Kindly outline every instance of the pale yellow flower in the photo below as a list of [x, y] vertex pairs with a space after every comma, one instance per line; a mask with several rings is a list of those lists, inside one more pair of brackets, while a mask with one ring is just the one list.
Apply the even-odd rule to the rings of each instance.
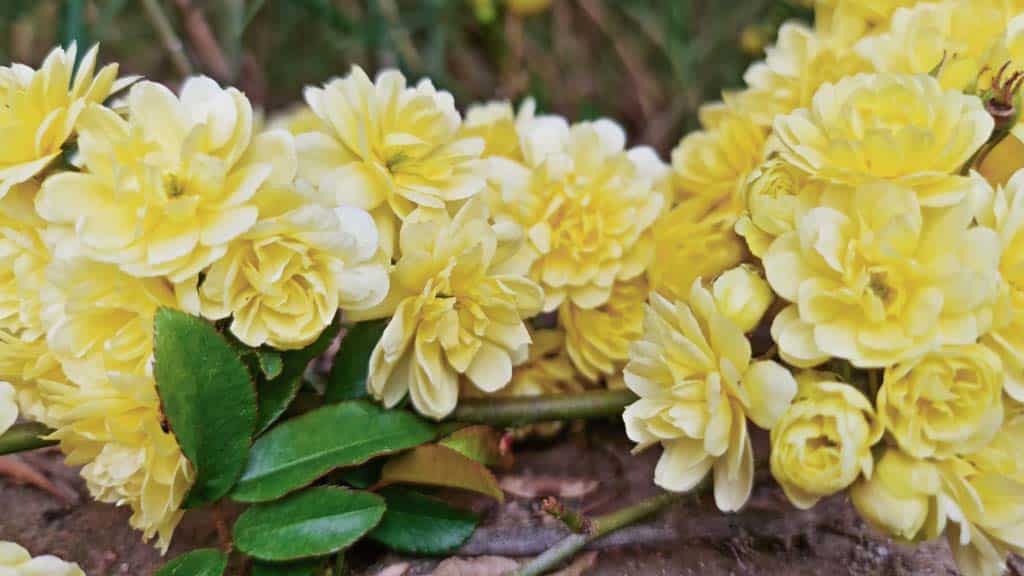
[[0, 436], [17, 421], [19, 412], [17, 401], [17, 393], [13, 386], [8, 382], [0, 381]]
[[945, 533], [960, 573], [981, 576], [1001, 576], [1005, 571], [1007, 554], [1024, 552], [1024, 485], [1004, 476], [983, 471], [960, 459], [937, 461], [915, 459], [891, 447], [880, 459], [871, 478], [855, 484], [850, 491], [853, 502], [861, 516], [873, 526], [902, 541], [915, 542], [931, 540]]
[[725, 202], [736, 196], [747, 177], [764, 159], [764, 152], [768, 134], [766, 129], [756, 123], [751, 114], [734, 110], [721, 103], [704, 105], [699, 112], [703, 129], [686, 135], [672, 152], [671, 157], [679, 188], [687, 195], [700, 197], [716, 202]]
[[981, 344], [941, 348], [921, 359], [888, 368], [877, 397], [879, 418], [904, 452], [916, 458], [947, 458], [957, 454], [971, 454], [993, 440], [1003, 421], [1002, 382], [1002, 365], [997, 355]]
[[268, 132], [252, 138], [252, 109], [245, 96], [233, 88], [221, 89], [209, 78], [199, 77], [186, 80], [179, 99], [160, 84], [145, 82], [135, 85], [128, 95], [128, 119], [95, 105], [84, 112], [80, 121], [79, 149], [83, 172], [63, 172], [46, 179], [35, 204], [41, 216], [53, 224], [72, 226], [85, 254], [92, 259], [119, 265], [127, 273], [137, 276], [166, 276], [173, 282], [186, 280], [225, 254], [227, 244], [253, 226], [259, 214], [252, 197], [264, 185], [284, 185], [293, 179], [296, 165], [293, 138], [284, 131]]
[[928, 74], [937, 70], [937, 78], [944, 88], [963, 90], [974, 86], [986, 65], [990, 68], [986, 76], [990, 79], [992, 73], [1004, 63], [1004, 37], [1009, 19], [1019, 14], [1005, 0], [947, 0], [939, 2], [921, 2], [911, 7], [900, 9], [893, 14], [889, 28], [884, 33], [865, 37], [855, 47], [856, 52], [871, 62], [877, 72], [913, 74]]
[[0, 68], [0, 130], [3, 134], [4, 144], [0, 149], [0, 199], [14, 185], [25, 182], [40, 173], [61, 154], [64, 144], [74, 133], [80, 114], [89, 104], [100, 104], [112, 93], [126, 86], [132, 79], [117, 81], [118, 66], [114, 64], [103, 67], [96, 73], [97, 45], [87, 52], [75, 72], [77, 49], [73, 43], [67, 50], [57, 47], [47, 57], [38, 71], [21, 64]]
[[832, 374], [810, 371], [805, 371], [796, 377], [799, 387], [797, 398], [771, 431], [771, 450], [770, 465], [772, 474], [782, 487], [790, 501], [800, 509], [809, 509], [820, 499], [846, 489], [860, 476], [871, 478], [874, 463], [871, 448], [882, 436], [884, 428], [876, 418], [870, 401], [857, 389], [840, 381]]
[[642, 276], [631, 281], [616, 283], [607, 302], [600, 307], [587, 309], [578, 307], [571, 302], [564, 303], [559, 310], [559, 322], [566, 332], [566, 347], [570, 358], [579, 371], [591, 382], [617, 375], [626, 363], [631, 343], [641, 336], [643, 328], [644, 304], [648, 298], [648, 288], [646, 280]]
[[85, 572], [77, 564], [64, 561], [52, 555], [43, 555], [33, 558], [29, 552], [22, 547], [12, 542], [0, 541], [0, 572], [6, 576], [85, 576]]
[[815, 206], [822, 187], [821, 183], [808, 178], [801, 170], [776, 157], [767, 161], [752, 172], [741, 190], [741, 200], [747, 212], [737, 220], [735, 228], [737, 234], [743, 236], [751, 253], [758, 257], [763, 257], [771, 243], [777, 236], [793, 230], [799, 217]]
[[785, 412], [797, 390], [797, 385], [789, 371], [773, 361], [751, 362], [750, 344], [740, 328], [721, 311], [712, 295], [696, 280], [693, 285], [688, 300], [672, 303], [656, 293], [652, 294], [645, 315], [643, 336], [633, 344], [625, 371], [625, 383], [641, 398], [626, 409], [623, 416], [629, 438], [638, 443], [637, 451], [659, 443], [665, 448], [655, 470], [655, 483], [670, 491], [686, 491], [694, 487], [713, 469], [715, 502], [722, 511], [736, 511], [747, 501], [753, 484], [754, 460], [746, 421], [748, 417], [761, 428], [771, 428]]
[[978, 97], [951, 90], [944, 90], [936, 79], [926, 75], [859, 74], [832, 84], [824, 84], [814, 96], [810, 107], [776, 119], [775, 130], [783, 159], [813, 176], [838, 183], [854, 185], [876, 179], [883, 179], [917, 187], [923, 201], [931, 205], [946, 204], [958, 200], [949, 193], [950, 174], [958, 173], [963, 165], [990, 136], [994, 123]]
[[39, 186], [32, 181], [13, 186], [0, 200], [0, 328], [29, 341], [39, 338], [43, 330], [40, 314], [42, 288], [45, 282], [45, 268], [50, 259], [50, 253], [41, 234], [45, 224], [36, 214], [32, 203]]
[[498, 156], [522, 163], [523, 159], [518, 130], [519, 123], [531, 119], [534, 115], [535, 103], [528, 98], [522, 105], [517, 115], [508, 101], [496, 101], [470, 106], [466, 113], [464, 121], [460, 129], [459, 136], [465, 138], [480, 138], [484, 143], [484, 149], [480, 157], [486, 158]]
[[649, 229], [664, 208], [666, 200], [664, 189], [666, 169], [653, 153], [641, 148], [625, 150], [625, 133], [620, 126], [606, 119], [569, 125], [560, 117], [540, 116], [521, 121], [519, 127], [524, 164], [508, 161], [492, 165], [497, 174], [500, 202], [495, 216], [499, 223], [506, 220], [522, 229], [526, 241], [520, 258], [532, 264], [531, 275], [545, 290], [544, 311], [553, 311], [566, 300], [581, 308], [594, 308], [608, 301], [614, 284], [639, 277], [648, 266], [653, 252]]
[[1024, 404], [1008, 398], [1004, 400], [1004, 417], [1001, 426], [993, 439], [980, 450], [965, 457], [981, 470], [998, 474], [1011, 478], [1018, 483], [1024, 483], [1024, 442], [1020, 442], [1024, 435]]
[[760, 323], [763, 316], [773, 301], [774, 296], [768, 284], [755, 267], [748, 265], [741, 265], [724, 272], [714, 280], [711, 289], [717, 308], [744, 333], [752, 332]]
[[153, 321], [158, 307], [176, 305], [172, 286], [162, 278], [138, 278], [127, 275], [113, 265], [94, 262], [81, 257], [53, 260], [47, 270], [48, 285], [44, 298], [45, 311], [44, 316], [49, 351], [60, 361], [65, 373], [77, 377], [84, 374], [99, 375], [112, 371], [141, 373], [147, 369], [153, 353]]
[[402, 221], [416, 208], [444, 209], [451, 203], [471, 197], [483, 189], [484, 182], [477, 169], [477, 161], [483, 149], [483, 142], [475, 138], [462, 138], [459, 134], [461, 119], [450, 93], [436, 90], [429, 80], [424, 79], [414, 87], [408, 87], [401, 72], [391, 70], [381, 73], [374, 83], [359, 66], [354, 66], [348, 76], [330, 81], [323, 88], [307, 87], [304, 99], [324, 124], [324, 130], [297, 136], [300, 176], [317, 187], [325, 200], [355, 206], [374, 213], [387, 253], [393, 254], [393, 239]]
[[282, 129], [296, 136], [303, 133], [319, 131], [324, 129], [324, 125], [322, 121], [307, 104], [300, 104], [291, 107], [283, 111], [271, 116], [267, 124], [267, 130]]
[[81, 473], [92, 496], [99, 501], [131, 506], [130, 525], [143, 532], [145, 540], [157, 536], [159, 548], [166, 551], [175, 528], [183, 515], [181, 505], [193, 481], [193, 473], [189, 463], [180, 450], [173, 434], [162, 429], [160, 402], [152, 376], [111, 372], [104, 374], [75, 374], [77, 381], [42, 381], [44, 401], [56, 406], [57, 421], [47, 423], [56, 428], [52, 436], [59, 441], [68, 466], [82, 466]]
[[993, 187], [1005, 185], [1016, 172], [1024, 167], [1024, 143], [1014, 132], [1004, 138], [984, 159], [977, 169]]
[[218, 320], [231, 316], [230, 331], [242, 342], [251, 347], [269, 345], [277, 349], [301, 348], [313, 342], [333, 320], [338, 310], [363, 310], [379, 304], [388, 293], [388, 274], [384, 254], [379, 251], [376, 225], [368, 213], [355, 207], [329, 208], [298, 198], [277, 207], [229, 246], [228, 253], [206, 271], [196, 294], [194, 281], [189, 288], [178, 287], [186, 310], [195, 309], [207, 318]]
[[974, 208], [968, 200], [946, 208], [923, 208], [915, 191], [896, 184], [879, 182], [850, 189], [835, 186], [824, 191], [819, 205], [802, 216], [795, 229], [776, 238], [762, 259], [768, 280], [777, 295], [795, 304], [775, 318], [771, 332], [786, 362], [802, 366], [816, 365], [830, 356], [845, 359], [859, 367], [883, 367], [906, 360], [943, 345], [971, 344], [989, 329], [999, 289], [998, 259], [1000, 252], [999, 240], [992, 229], [973, 226]]
[[849, 46], [865, 35], [885, 28], [894, 12], [901, 7], [914, 5], [923, 0], [814, 0], [816, 29], [821, 33], [834, 39], [845, 46]]
[[999, 355], [1002, 361], [1004, 391], [1018, 402], [1024, 402], [1024, 169], [1015, 173], [1006, 185], [997, 190], [989, 213], [983, 215], [982, 220], [997, 229], [1001, 247], [1001, 257], [998, 265], [1004, 284], [1004, 292], [993, 330], [981, 340]]
[[41, 337], [30, 341], [26, 341], [0, 328], [0, 379], [8, 381], [15, 389], [16, 399], [21, 415], [30, 419], [48, 424], [53, 421], [53, 407], [42, 400], [38, 382], [49, 378], [62, 380], [64, 376], [59, 363], [55, 356], [49, 352], [45, 338]]
[[765, 60], [754, 64], [747, 69], [743, 77], [747, 87], [744, 91], [724, 94], [726, 102], [748, 114], [759, 125], [770, 127], [777, 115], [789, 113], [799, 108], [808, 108], [813, 96], [820, 86], [828, 82], [835, 82], [844, 77], [868, 70], [867, 64], [853, 52], [797, 21], [784, 22], [778, 30], [776, 43], [765, 50]]
[[409, 220], [403, 225], [400, 238], [402, 256], [392, 273], [390, 295], [378, 309], [361, 313], [365, 316], [393, 316], [371, 355], [367, 389], [390, 408], [408, 394], [418, 412], [438, 420], [451, 412], [458, 402], [460, 374], [483, 392], [494, 392], [506, 386], [512, 378], [513, 366], [526, 360], [530, 337], [523, 320], [537, 314], [544, 300], [541, 288], [527, 277], [525, 268], [505, 267], [514, 251], [503, 246], [488, 220], [485, 202], [476, 197], [465, 204], [452, 219], [440, 216], [422, 221]]
[[647, 276], [652, 290], [674, 299], [685, 297], [697, 277], [713, 278], [722, 272], [741, 263], [747, 256], [743, 239], [733, 231], [741, 210], [738, 202], [730, 202], [713, 204], [701, 197], [685, 199], [669, 212], [658, 220], [653, 229], [654, 256], [652, 265], [647, 269]]

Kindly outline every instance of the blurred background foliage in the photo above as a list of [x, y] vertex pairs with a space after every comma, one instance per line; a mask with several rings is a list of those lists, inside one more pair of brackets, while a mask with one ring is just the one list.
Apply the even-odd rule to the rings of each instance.
[[635, 144], [649, 144], [666, 153], [684, 132], [695, 127], [697, 106], [717, 98], [722, 89], [740, 85], [743, 70], [772, 41], [779, 23], [790, 18], [810, 19], [810, 11], [798, 1], [768, 0], [0, 0], [0, 61], [37, 65], [53, 45], [77, 40], [81, 44], [101, 43], [101, 60], [121, 62], [123, 73], [141, 74], [174, 86], [189, 72], [204, 73], [243, 89], [257, 105], [273, 111], [300, 101], [302, 87], [346, 74], [351, 64], [360, 64], [371, 73], [385, 67], [400, 67], [410, 79], [427, 77], [454, 94], [461, 108], [473, 102], [495, 99], [519, 100], [532, 94], [541, 109], [577, 120], [606, 115], [622, 121]]

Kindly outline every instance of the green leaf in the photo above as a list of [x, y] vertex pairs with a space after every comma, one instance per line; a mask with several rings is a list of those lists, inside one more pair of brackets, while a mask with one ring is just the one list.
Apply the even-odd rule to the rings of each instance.
[[475, 425], [458, 430], [439, 442], [439, 443], [489, 467], [509, 468], [513, 463], [513, 458], [510, 452], [502, 447], [502, 432], [485, 425]]
[[255, 558], [271, 561], [286, 561], [320, 556], [337, 552], [351, 545], [377, 525], [385, 512], [385, 502], [380, 496], [367, 492], [359, 492], [331, 486], [322, 486], [303, 491], [276, 502], [254, 506], [239, 517], [233, 530], [235, 544], [239, 550]]
[[414, 554], [437, 555], [446, 554], [462, 545], [472, 534], [478, 523], [478, 517], [470, 511], [455, 508], [442, 501], [394, 486], [380, 491], [388, 506], [381, 523], [369, 534], [370, 538], [387, 546], [395, 551]]
[[317, 576], [325, 563], [321, 559], [303, 561], [286, 563], [266, 563], [256, 562], [254, 564], [251, 576]]
[[272, 380], [280, 375], [283, 369], [283, 361], [280, 353], [268, 350], [256, 350], [255, 353], [260, 370], [264, 378]]
[[255, 442], [251, 450], [248, 465], [231, 496], [234, 500], [245, 502], [260, 502], [274, 499], [307, 485], [336, 468], [357, 465], [377, 456], [411, 448], [432, 440], [435, 436], [435, 429], [433, 425], [410, 413], [396, 410], [386, 410], [366, 401], [355, 401], [323, 407], [282, 423]]
[[370, 356], [387, 325], [387, 319], [356, 324], [349, 329], [343, 338], [339, 352], [336, 356], [328, 380], [325, 399], [329, 403], [333, 403], [363, 398], [367, 396], [366, 383]]
[[340, 328], [340, 322], [336, 317], [333, 323], [310, 345], [302, 349], [285, 352], [279, 355], [281, 365], [276, 376], [271, 376], [264, 367], [265, 360], [261, 354], [258, 358], [260, 366], [265, 378], [259, 382], [259, 417], [256, 430], [257, 435], [262, 433], [282, 415], [293, 400], [301, 387], [303, 374], [311, 361], [325, 352], [337, 334]]
[[355, 488], [362, 489], [367, 489], [375, 485], [379, 482], [382, 468], [384, 464], [383, 459], [375, 459], [358, 466], [339, 471], [337, 478]]
[[210, 323], [180, 311], [163, 308], [157, 312], [155, 320], [155, 359], [154, 372], [164, 414], [183, 452], [195, 468], [195, 482], [185, 501], [184, 507], [193, 507], [217, 500], [228, 493], [244, 469], [257, 415], [256, 393], [244, 364], [225, 340]]
[[227, 567], [228, 557], [219, 550], [211, 548], [193, 550], [171, 560], [155, 573], [155, 576], [222, 576]]
[[380, 482], [384, 484], [409, 484], [448, 487], [477, 492], [494, 498], [499, 501], [504, 501], [503, 493], [494, 475], [483, 465], [446, 446], [434, 445], [425, 445], [390, 459], [383, 467]]

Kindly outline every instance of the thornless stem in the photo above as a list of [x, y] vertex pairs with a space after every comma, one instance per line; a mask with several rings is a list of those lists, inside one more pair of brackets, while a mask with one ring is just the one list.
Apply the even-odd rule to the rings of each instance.
[[0, 436], [0, 455], [28, 451], [53, 445], [58, 442], [45, 439], [53, 431], [41, 424], [35, 423], [21, 423], [13, 426]]
[[608, 534], [638, 521], [658, 511], [679, 500], [684, 494], [666, 492], [617, 511], [591, 520], [591, 531], [586, 534], [571, 534], [554, 546], [509, 576], [541, 576], [553, 570], [568, 560], [588, 544]]
[[573, 394], [509, 398], [467, 399], [461, 400], [455, 410], [446, 420], [469, 423], [487, 424], [494, 426], [517, 426], [540, 422], [600, 418], [620, 415], [625, 408], [638, 397], [629, 390], [599, 390]]

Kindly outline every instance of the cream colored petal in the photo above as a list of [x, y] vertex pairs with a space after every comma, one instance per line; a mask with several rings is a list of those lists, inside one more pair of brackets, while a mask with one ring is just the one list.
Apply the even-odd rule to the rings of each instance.
[[481, 390], [492, 393], [504, 387], [511, 380], [512, 372], [512, 363], [508, 351], [490, 342], [483, 341], [473, 360], [466, 371], [466, 376]]
[[679, 439], [663, 442], [664, 450], [656, 466], [654, 478], [655, 484], [669, 491], [684, 492], [692, 489], [702, 481], [714, 463], [714, 459], [704, 451], [701, 440]]
[[6, 382], [0, 381], [0, 436], [14, 424], [18, 417], [19, 412], [16, 400], [16, 392], [13, 386]]
[[797, 392], [797, 383], [789, 370], [774, 361], [767, 360], [752, 363], [744, 375], [742, 384], [748, 398], [747, 415], [755, 424], [764, 429], [771, 429], [788, 408]]

